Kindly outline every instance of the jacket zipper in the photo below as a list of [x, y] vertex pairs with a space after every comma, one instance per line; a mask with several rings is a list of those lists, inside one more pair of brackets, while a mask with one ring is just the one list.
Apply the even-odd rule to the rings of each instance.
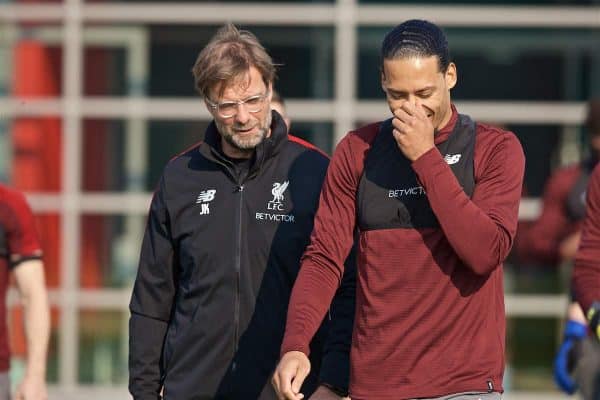
[[241, 269], [241, 254], [242, 232], [242, 222], [243, 200], [244, 185], [240, 184], [237, 188], [239, 195], [238, 220], [237, 229], [238, 227], [237, 235], [235, 261], [236, 279], [235, 307], [234, 316], [234, 357], [238, 348], [239, 330], [240, 308], [240, 291]]

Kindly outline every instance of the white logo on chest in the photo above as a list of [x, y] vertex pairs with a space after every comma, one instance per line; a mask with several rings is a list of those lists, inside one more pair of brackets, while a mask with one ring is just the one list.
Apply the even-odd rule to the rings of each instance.
[[273, 198], [272, 200], [268, 202], [267, 207], [268, 210], [274, 210], [281, 211], [284, 209], [283, 202], [285, 198], [284, 193], [289, 185], [289, 181], [286, 181], [282, 183], [275, 182], [271, 191]]
[[205, 215], [210, 214], [209, 203], [213, 200], [214, 200], [216, 194], [216, 190], [214, 189], [211, 189], [207, 190], [201, 191], [196, 200], [196, 204], [200, 204], [201, 208], [200, 215]]
[[458, 163], [462, 155], [460, 154], [453, 154], [455, 155], [446, 154], [444, 157], [444, 159], [448, 165], [452, 165]]
[[421, 186], [414, 186], [416, 187], [412, 187], [399, 189], [388, 190], [388, 197], [393, 198], [399, 198], [407, 196], [419, 196], [426, 195], [425, 189]]
[[[274, 211], [285, 211], [284, 203], [285, 198], [284, 194], [288, 187], [290, 182], [286, 181], [282, 183], [276, 182], [273, 183], [271, 192], [273, 199], [267, 202], [267, 210]], [[292, 214], [277, 213], [261, 212], [256, 212], [255, 216], [256, 220], [263, 221], [281, 222], [290, 223], [295, 223], [295, 216]]]

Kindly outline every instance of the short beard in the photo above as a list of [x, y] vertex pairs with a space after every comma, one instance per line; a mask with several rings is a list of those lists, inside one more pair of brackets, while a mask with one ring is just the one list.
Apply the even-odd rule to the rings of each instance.
[[234, 135], [223, 134], [223, 132], [227, 132], [226, 128], [217, 123], [216, 125], [218, 130], [225, 141], [234, 148], [244, 154], [251, 155], [255, 149], [265, 138], [270, 128], [272, 120], [271, 112], [267, 116], [265, 126], [259, 128], [257, 134], [249, 138], [240, 138], [240, 136], [233, 134]]

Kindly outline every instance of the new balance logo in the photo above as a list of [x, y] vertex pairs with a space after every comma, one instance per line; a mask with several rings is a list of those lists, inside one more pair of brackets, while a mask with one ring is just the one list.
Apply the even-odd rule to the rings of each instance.
[[448, 163], [446, 164], [451, 165], [458, 163], [461, 157], [461, 154], [456, 154], [452, 155], [447, 154], [444, 156], [444, 160]]
[[205, 215], [210, 214], [209, 203], [210, 202], [215, 199], [216, 190], [212, 189], [208, 190], [206, 190], [201, 192], [198, 196], [196, 202], [196, 204], [201, 204], [201, 208], [200, 215]]
[[210, 190], [206, 190], [201, 192], [198, 196], [196, 202], [197, 204], [202, 203], [209, 202], [213, 200], [215, 196], [216, 192], [216, 190], [212, 189]]

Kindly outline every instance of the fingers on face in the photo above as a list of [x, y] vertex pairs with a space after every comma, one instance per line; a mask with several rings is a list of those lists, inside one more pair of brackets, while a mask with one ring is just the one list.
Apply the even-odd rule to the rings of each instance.
[[394, 118], [393, 122], [398, 123], [393, 125], [401, 131], [406, 132], [406, 128], [414, 127], [419, 121], [419, 117], [409, 112], [402, 108], [400, 108], [394, 111]]
[[407, 117], [412, 117], [413, 120], [425, 118], [428, 117], [420, 101], [418, 98], [416, 104], [409, 101], [404, 101], [398, 109], [394, 110], [399, 112], [394, 114], [398, 116], [405, 116], [405, 118], [410, 119]]
[[408, 122], [400, 118], [397, 117], [392, 119], [392, 123], [394, 130], [398, 132], [398, 134], [405, 134], [412, 125], [412, 123], [408, 123]]
[[404, 101], [400, 108], [405, 111], [408, 115], [414, 115], [416, 111], [416, 109], [412, 102], [408, 101]]

